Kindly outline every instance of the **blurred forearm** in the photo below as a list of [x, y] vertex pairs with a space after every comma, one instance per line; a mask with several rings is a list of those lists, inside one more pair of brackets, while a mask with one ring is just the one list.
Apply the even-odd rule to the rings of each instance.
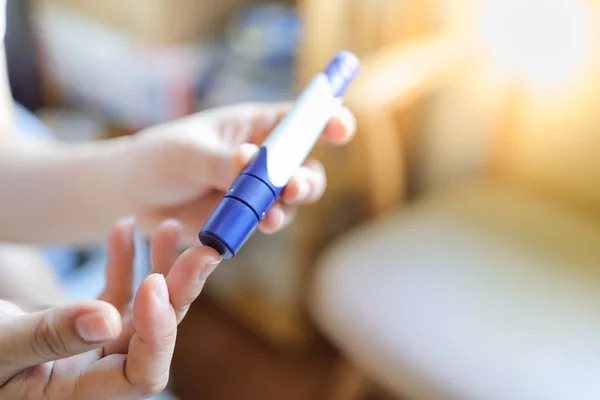
[[47, 142], [13, 141], [0, 142], [0, 241], [23, 243], [83, 244], [102, 240], [114, 222], [130, 212], [126, 199], [122, 165], [119, 161], [127, 157], [127, 138], [115, 140], [80, 144]]
[[53, 272], [40, 250], [26, 246], [0, 244], [0, 299], [11, 301], [27, 311], [34, 311], [65, 302], [68, 298], [58, 278]]

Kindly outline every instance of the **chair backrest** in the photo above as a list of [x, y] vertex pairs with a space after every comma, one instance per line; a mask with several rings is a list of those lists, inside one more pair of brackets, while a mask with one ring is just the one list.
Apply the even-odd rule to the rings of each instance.
[[[347, 104], [356, 114], [358, 130], [355, 140], [348, 146], [337, 148], [322, 146], [316, 148], [313, 155], [322, 161], [327, 171], [328, 187], [324, 196], [315, 206], [303, 207], [295, 224], [295, 248], [305, 281], [310, 282], [310, 271], [322, 249], [326, 248], [330, 242], [360, 222], [389, 208], [402, 196], [405, 179], [404, 152], [399, 130], [405, 131], [410, 124], [406, 121], [403, 129], [399, 129], [394, 111], [386, 109], [374, 110], [377, 100], [358, 104], [357, 95], [348, 93]], [[300, 90], [324, 66], [335, 53], [342, 49], [353, 51], [364, 61], [372, 59], [381, 49], [406, 42], [436, 30], [436, 25], [431, 12], [432, 0], [301, 0], [298, 3], [303, 20], [304, 30], [299, 69], [298, 84]], [[349, 92], [356, 93], [371, 76], [372, 63], [367, 61]], [[418, 114], [421, 104], [415, 101], [404, 110], [405, 121]]]
[[[304, 31], [299, 68], [298, 83], [300, 89], [318, 72], [322, 69], [333, 55], [341, 49], [351, 50], [363, 60], [368, 60], [381, 49], [400, 44], [434, 31], [437, 26], [432, 12], [433, 0], [301, 0], [298, 5], [303, 19]], [[390, 117], [395, 113], [382, 110], [374, 111], [370, 105], [358, 104], [350, 93], [346, 102], [354, 111], [358, 121], [358, 134], [352, 145], [345, 149], [317, 148], [314, 153], [325, 163], [330, 181], [326, 196], [318, 206], [304, 212], [303, 224], [318, 223], [317, 214], [325, 213], [353, 196], [349, 191], [366, 192], [364, 181], [375, 179], [369, 186], [377, 189], [372, 194], [372, 198], [361, 202], [370, 210], [358, 210], [354, 220], [363, 219], [364, 213], [374, 214], [388, 205], [387, 199], [398, 197], [404, 183], [403, 150], [396, 119]], [[403, 131], [408, 129], [411, 118], [418, 114], [421, 104], [416, 102], [403, 111], [404, 118]], [[358, 81], [368, 80], [371, 75], [368, 65], [360, 71]], [[370, 155], [376, 154], [380, 162], [369, 164]], [[344, 230], [342, 226], [331, 229], [337, 233]], [[389, 185], [381, 181], [387, 175], [390, 179]], [[310, 232], [316, 231], [311, 227], [301, 229]], [[381, 174], [382, 167], [389, 173]], [[352, 86], [361, 86], [359, 81]]]
[[[573, 83], [555, 93], [553, 88], [529, 89], [525, 80], [507, 87], [486, 82], [486, 74], [464, 73], [461, 80], [454, 85], [455, 91], [446, 87], [442, 91], [447, 97], [438, 109], [443, 108], [443, 118], [418, 132], [420, 137], [429, 135], [429, 142], [438, 140], [437, 154], [428, 156], [431, 163], [438, 163], [437, 171], [432, 173], [444, 174], [452, 162], [441, 158], [462, 159], [468, 152], [458, 152], [453, 149], [471, 147], [470, 152], [479, 150], [491, 176], [514, 180], [535, 189], [544, 190], [550, 195], [597, 209], [600, 204], [600, 158], [596, 153], [600, 152], [600, 111], [596, 105], [600, 97], [600, 0], [572, 0], [584, 5], [591, 29], [591, 36], [587, 42], [590, 53], [582, 71], [575, 69]], [[380, 132], [396, 129], [396, 134], [402, 137], [407, 135], [392, 117], [394, 110], [404, 110], [407, 102], [397, 102], [381, 109], [358, 107], [368, 115], [360, 116], [363, 128], [383, 139], [373, 143], [367, 142], [361, 146], [377, 146], [373, 154], [381, 153], [380, 160], [372, 165], [372, 207], [375, 211], [388, 209], [399, 195], [399, 188], [382, 178], [387, 167], [397, 170], [401, 167], [392, 155], [390, 138], [394, 135], [385, 135]], [[474, 0], [462, 3], [459, 10], [452, 0], [438, 0], [432, 6], [444, 32], [474, 29], [478, 22], [478, 8], [482, 3], [502, 0]], [[444, 56], [444, 45], [437, 46], [441, 51], [435, 52], [436, 43], [415, 44], [421, 48], [420, 59], [440, 63], [448, 61]], [[560, 43], [547, 43], [556, 48], [556, 64], [563, 62], [560, 57], [569, 57], [569, 51], [561, 50]], [[370, 91], [372, 99], [389, 88], [376, 87]], [[394, 46], [388, 46], [385, 57], [393, 57]], [[428, 59], [426, 46], [430, 46], [433, 56]], [[428, 119], [435, 120], [435, 116], [429, 107]], [[391, 84], [389, 90], [403, 89], [398, 85]], [[412, 100], [412, 96], [400, 96], [400, 100]], [[579, 45], [587, 40], [583, 37], [574, 44]], [[546, 66], [540, 65], [540, 73], [544, 74]], [[540, 21], [531, 21], [531, 30]], [[400, 79], [404, 76], [396, 71], [395, 76]], [[577, 18], [577, 13], [573, 12], [570, 18]], [[426, 129], [439, 130], [433, 134]], [[403, 113], [402, 120], [410, 119]], [[576, 35], [566, 31], [565, 35]]]
[[298, 83], [302, 86], [317, 72], [321, 69], [335, 53], [341, 49], [353, 51], [360, 57], [366, 56], [387, 45], [431, 31], [435, 24], [432, 15], [431, 8], [434, 0], [300, 0], [298, 3], [304, 26], [304, 32], [301, 51], [300, 70]]

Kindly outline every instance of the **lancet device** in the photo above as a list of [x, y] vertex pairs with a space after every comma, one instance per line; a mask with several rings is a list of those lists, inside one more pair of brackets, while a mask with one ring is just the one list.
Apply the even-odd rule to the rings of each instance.
[[211, 215], [199, 233], [199, 239], [202, 244], [214, 248], [225, 260], [234, 257], [251, 235], [276, 201], [292, 177], [308, 156], [328, 123], [342, 105], [344, 93], [358, 72], [360, 64], [358, 58], [350, 52], [344, 51], [337, 54], [322, 72], [316, 75], [297, 99], [289, 113], [281, 121], [263, 143], [256, 157], [237, 178]]

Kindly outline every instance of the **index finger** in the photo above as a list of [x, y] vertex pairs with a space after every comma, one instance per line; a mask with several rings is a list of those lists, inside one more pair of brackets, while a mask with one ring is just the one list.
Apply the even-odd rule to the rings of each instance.
[[169, 290], [171, 302], [176, 314], [178, 324], [182, 321], [191, 305], [199, 295], [208, 277], [215, 269], [221, 261], [221, 257], [217, 251], [207, 246], [196, 246], [185, 251], [178, 259], [166, 279]]
[[[267, 138], [270, 133], [285, 116], [290, 107], [279, 106], [280, 108], [274, 106], [271, 111], [275, 117], [271, 118], [263, 118], [262, 122], [259, 121], [257, 115], [257, 120], [253, 122], [252, 133], [248, 143], [242, 143], [235, 154], [235, 170], [239, 173], [247, 166], [258, 153], [260, 144]], [[337, 145], [343, 145], [350, 141], [354, 136], [356, 129], [356, 124], [354, 116], [349, 109], [342, 107], [331, 119], [320, 137], [320, 141], [328, 142]], [[262, 116], [267, 115], [268, 111]]]
[[135, 254], [134, 241], [134, 224], [132, 219], [126, 219], [117, 223], [112, 229], [108, 238], [108, 261], [106, 269], [106, 286], [99, 299], [112, 304], [119, 312], [123, 312], [127, 307], [132, 297], [133, 285], [133, 263]]

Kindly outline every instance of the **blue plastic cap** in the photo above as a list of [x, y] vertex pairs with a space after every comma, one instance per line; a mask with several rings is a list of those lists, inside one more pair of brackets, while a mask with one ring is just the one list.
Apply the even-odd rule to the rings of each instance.
[[331, 86], [332, 92], [334, 96], [339, 98], [343, 96], [349, 85], [356, 76], [360, 68], [360, 62], [357, 56], [350, 52], [346, 51], [342, 51], [337, 54], [324, 70], [324, 74], [327, 76]]
[[266, 149], [263, 147], [255, 159], [236, 180], [210, 217], [199, 234], [200, 242], [217, 250], [225, 260], [234, 257], [248, 239], [277, 199], [282, 189], [271, 185], [265, 168], [266, 162]]
[[260, 221], [253, 210], [245, 204], [237, 199], [229, 197], [225, 197], [221, 201], [199, 234], [199, 239], [202, 244], [210, 247], [219, 252], [223, 259], [229, 259], [234, 257], [256, 228]]

